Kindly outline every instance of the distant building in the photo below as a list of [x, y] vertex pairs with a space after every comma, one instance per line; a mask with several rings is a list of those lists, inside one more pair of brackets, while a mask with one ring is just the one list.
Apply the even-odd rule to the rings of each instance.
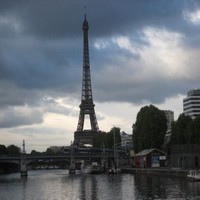
[[58, 153], [62, 153], [65, 147], [63, 146], [50, 146], [49, 149], [53, 151], [51, 152]]
[[167, 132], [170, 132], [171, 130], [171, 124], [174, 120], [174, 112], [170, 110], [165, 110], [164, 113], [165, 111], [165, 115], [167, 119]]
[[128, 134], [123, 131], [120, 133], [121, 139], [121, 147], [127, 150], [128, 150], [132, 149], [133, 145], [133, 142], [132, 135]]
[[200, 116], [200, 89], [196, 89], [194, 90], [190, 90], [187, 94], [187, 98], [186, 96], [183, 100], [183, 109], [184, 113], [186, 116], [190, 116], [193, 119], [197, 117], [198, 116]]
[[174, 120], [174, 112], [170, 110], [165, 110], [164, 113], [165, 111], [165, 115], [167, 119], [167, 131], [165, 135], [164, 144], [164, 148], [166, 151], [166, 148], [170, 140], [171, 134], [171, 125]]

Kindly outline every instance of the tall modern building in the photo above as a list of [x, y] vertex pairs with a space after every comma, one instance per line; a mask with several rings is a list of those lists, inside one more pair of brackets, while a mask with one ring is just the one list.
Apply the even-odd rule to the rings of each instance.
[[186, 96], [183, 100], [183, 109], [184, 113], [186, 116], [190, 116], [193, 119], [197, 117], [198, 116], [200, 116], [200, 89], [196, 89], [194, 90], [190, 90], [187, 94], [187, 98]]
[[[82, 146], [85, 144], [91, 144], [92, 146], [92, 141], [93, 137], [99, 133], [100, 133], [98, 125], [94, 107], [96, 106], [93, 102], [92, 90], [91, 81], [90, 69], [89, 52], [89, 44], [88, 35], [89, 25], [85, 14], [85, 18], [82, 26], [83, 34], [83, 63], [82, 84], [82, 91], [80, 109], [79, 119], [78, 122], [77, 129], [74, 134], [74, 145], [78, 146]], [[91, 128], [87, 130], [84, 129], [84, 124], [86, 115], [87, 117], [88, 115], [90, 122]]]

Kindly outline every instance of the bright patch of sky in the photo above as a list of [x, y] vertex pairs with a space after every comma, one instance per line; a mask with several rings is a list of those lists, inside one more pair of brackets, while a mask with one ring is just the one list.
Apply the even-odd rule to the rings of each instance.
[[[178, 78], [178, 76], [182, 76], [182, 73], [185, 73], [184, 67], [184, 61], [186, 57], [185, 53], [182, 48], [181, 43], [185, 36], [179, 33], [169, 31], [165, 29], [161, 29], [149, 27], [148, 27], [143, 30], [143, 31], [146, 36], [146, 40], [149, 42], [149, 46], [146, 47], [141, 53], [141, 55], [146, 63], [148, 63], [149, 67], [145, 66], [145, 69], [148, 69], [150, 66], [154, 70], [158, 72], [159, 71], [161, 75], [165, 76], [167, 75], [173, 78]], [[148, 73], [150, 72], [145, 70], [147, 74]]]
[[185, 19], [186, 20], [196, 25], [199, 25], [200, 23], [200, 9], [196, 9], [198, 10], [192, 11], [194, 12], [188, 11], [187, 10], [183, 12], [183, 15]]

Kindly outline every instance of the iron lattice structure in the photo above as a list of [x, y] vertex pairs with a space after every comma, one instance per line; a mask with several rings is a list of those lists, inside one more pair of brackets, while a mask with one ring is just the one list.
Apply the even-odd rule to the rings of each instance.
[[[80, 109], [79, 119], [78, 122], [77, 129], [75, 133], [75, 143], [80, 143], [81, 138], [82, 140], [86, 139], [87, 141], [81, 143], [91, 143], [91, 139], [94, 134], [99, 132], [99, 129], [96, 116], [94, 106], [95, 108], [95, 104], [93, 102], [92, 92], [91, 81], [90, 69], [89, 52], [89, 48], [88, 33], [89, 27], [85, 14], [85, 17], [82, 28], [83, 32], [83, 63], [82, 84], [82, 91]], [[89, 115], [90, 122], [91, 126], [91, 130], [84, 131], [84, 127], [85, 115]]]

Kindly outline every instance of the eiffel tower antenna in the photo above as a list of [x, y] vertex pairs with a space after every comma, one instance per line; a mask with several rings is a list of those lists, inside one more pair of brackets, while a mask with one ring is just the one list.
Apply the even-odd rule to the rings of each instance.
[[[74, 141], [75, 145], [80, 146], [84, 145], [85, 144], [92, 144], [92, 140], [94, 136], [98, 133], [99, 133], [99, 129], [96, 116], [94, 106], [95, 108], [95, 104], [93, 102], [92, 90], [91, 81], [90, 68], [89, 51], [89, 47], [88, 34], [89, 26], [85, 13], [85, 16], [82, 27], [83, 33], [83, 62], [82, 83], [82, 89], [80, 109], [79, 119], [78, 122], [77, 129], [74, 135]], [[85, 116], [89, 115], [90, 122], [91, 128], [90, 130], [84, 130], [84, 124]]]

